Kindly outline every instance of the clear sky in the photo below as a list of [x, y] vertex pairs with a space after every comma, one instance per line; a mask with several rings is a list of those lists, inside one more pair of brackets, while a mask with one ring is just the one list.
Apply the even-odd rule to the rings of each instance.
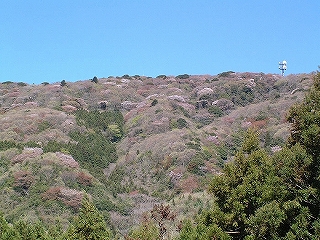
[[209, 74], [214, 75], [225, 71], [279, 73], [278, 62], [284, 60], [288, 62], [287, 74], [296, 73], [307, 73], [317, 70], [320, 63], [320, 0], [278, 0], [139, 0], [0, 0], [0, 82], [9, 81], [32, 83], [52, 82], [85, 80], [94, 77], [121, 76], [125, 74], [150, 76], [155, 77], [161, 74], [169, 75], [190, 74]]

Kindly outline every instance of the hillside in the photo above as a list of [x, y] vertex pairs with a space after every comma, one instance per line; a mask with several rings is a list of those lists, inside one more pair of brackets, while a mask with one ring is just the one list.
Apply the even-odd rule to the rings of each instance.
[[84, 192], [88, 193], [114, 231], [122, 235], [139, 223], [144, 212], [151, 210], [154, 204], [165, 202], [171, 204], [179, 219], [199, 213], [209, 205], [210, 199], [206, 193], [207, 184], [214, 175], [220, 174], [221, 167], [227, 162], [233, 160], [235, 153], [241, 145], [244, 134], [249, 127], [256, 127], [260, 132], [260, 144], [272, 154], [283, 146], [289, 135], [288, 124], [285, 119], [289, 107], [303, 99], [306, 92], [312, 84], [313, 73], [284, 76], [259, 73], [235, 73], [230, 71], [213, 76], [208, 75], [190, 76], [186, 74], [177, 76], [167, 76], [163, 75], [153, 78], [142, 76], [129, 76], [101, 78], [74, 82], [34, 85], [7, 82], [0, 84], [0, 208], [9, 223], [22, 219], [33, 222], [40, 219], [47, 224], [60, 222], [65, 228], [77, 212]]

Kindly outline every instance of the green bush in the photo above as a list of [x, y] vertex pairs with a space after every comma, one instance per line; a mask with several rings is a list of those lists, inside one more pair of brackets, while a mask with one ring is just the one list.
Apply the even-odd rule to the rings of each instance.
[[63, 142], [58, 142], [54, 140], [50, 140], [42, 149], [43, 149], [44, 153], [53, 152], [63, 152], [64, 149], [69, 149], [70, 145], [71, 144], [61, 143]]
[[155, 78], [159, 78], [166, 79], [168, 77], [165, 75], [159, 75]]
[[215, 106], [211, 106], [208, 108], [208, 112], [216, 117], [220, 117], [223, 116], [223, 112], [219, 107]]
[[2, 82], [2, 84], [12, 84], [14, 82], [10, 81], [4, 81], [6, 82]]
[[130, 75], [126, 74], [122, 76], [122, 78], [127, 79], [131, 80], [129, 79], [131, 79]]
[[203, 172], [202, 172], [200, 167], [204, 165], [204, 161], [205, 157], [201, 152], [198, 152], [190, 161], [188, 164], [187, 169], [190, 172], [199, 175], [203, 175]]
[[228, 72], [223, 72], [219, 74], [218, 73], [218, 77], [230, 77], [231, 75], [232, 74], [236, 72], [233, 71], [226, 71]]
[[254, 97], [255, 97], [253, 90], [249, 87], [243, 84], [244, 85], [234, 84], [230, 84], [224, 89], [226, 96], [225, 95], [226, 98], [231, 100], [235, 105], [245, 106], [254, 101]]
[[27, 86], [27, 84], [23, 82], [18, 82], [17, 85], [20, 86]]
[[188, 124], [185, 119], [181, 118], [180, 118], [178, 119], [177, 120], [177, 128], [181, 129], [187, 127], [188, 125]]
[[154, 99], [151, 104], [151, 106], [155, 106], [158, 102], [158, 100], [156, 99]]
[[170, 128], [173, 129], [177, 128], [180, 129], [187, 127], [188, 125], [185, 119], [181, 118], [180, 118], [176, 120], [175, 119], [171, 119], [170, 122]]
[[20, 144], [18, 144], [13, 141], [3, 140], [5, 141], [0, 141], [0, 151], [4, 151], [11, 148], [22, 148], [18, 145]]
[[51, 127], [51, 123], [47, 121], [42, 121], [42, 122], [38, 124], [38, 128], [39, 132], [41, 132], [45, 130], [50, 128]]
[[187, 79], [191, 76], [187, 74], [183, 74], [181, 75], [176, 76], [176, 78], [181, 79]]

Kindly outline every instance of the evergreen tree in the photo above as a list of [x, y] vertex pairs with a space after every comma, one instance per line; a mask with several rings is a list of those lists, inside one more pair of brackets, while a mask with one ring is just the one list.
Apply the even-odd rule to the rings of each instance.
[[144, 219], [141, 226], [138, 227], [130, 232], [128, 236], [125, 237], [126, 240], [147, 240], [151, 239], [156, 240], [160, 240], [159, 235], [159, 231], [155, 223], [153, 222], [149, 219]]
[[[287, 119], [291, 124], [291, 135], [289, 141], [290, 146], [297, 144], [299, 144], [305, 148], [308, 153], [311, 154], [313, 160], [311, 164], [309, 169], [310, 175], [308, 179], [309, 184], [317, 189], [318, 193], [317, 199], [319, 199], [320, 183], [320, 72], [316, 72], [318, 73], [314, 77], [314, 82], [313, 86], [310, 91], [306, 96], [303, 102], [295, 105], [290, 109]], [[313, 205], [319, 205], [320, 203], [319, 201], [315, 201]], [[319, 215], [319, 212], [315, 213]]]
[[18, 233], [13, 230], [15, 229], [13, 229], [9, 226], [2, 213], [0, 213], [0, 239], [6, 240], [19, 239], [20, 239], [20, 237]]
[[95, 75], [92, 80], [91, 81], [91, 82], [98, 83], [98, 79]]
[[26, 240], [35, 240], [33, 239], [42, 240], [48, 240], [52, 239], [52, 238], [48, 236], [46, 231], [43, 225], [39, 222], [31, 224], [32, 223], [27, 223], [24, 221], [21, 220], [16, 223], [13, 226], [15, 230], [21, 237], [21, 239]]
[[60, 86], [64, 87], [65, 85], [66, 87], [66, 82], [67, 81], [63, 80], [60, 82]]
[[83, 200], [79, 215], [75, 219], [74, 223], [70, 226], [66, 234], [66, 239], [70, 239], [87, 240], [105, 240], [110, 239], [110, 231], [107, 229], [106, 224], [102, 216], [92, 202], [90, 202], [86, 196]]

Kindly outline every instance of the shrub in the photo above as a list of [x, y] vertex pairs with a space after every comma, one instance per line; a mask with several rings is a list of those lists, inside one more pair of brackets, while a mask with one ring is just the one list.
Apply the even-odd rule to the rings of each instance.
[[131, 77], [127, 74], [126, 74], [122, 76], [122, 78], [127, 79], [131, 79]]
[[0, 141], [0, 151], [4, 151], [11, 148], [18, 148], [22, 149], [23, 148], [13, 141], [9, 140], [10, 141], [6, 140], [3, 140], [5, 141]]
[[208, 112], [216, 117], [220, 117], [223, 116], [223, 112], [219, 107], [215, 106], [211, 106], [208, 108]]
[[158, 102], [158, 100], [156, 99], [154, 99], [151, 104], [151, 106], [155, 106]]
[[159, 78], [166, 79], [168, 77], [165, 75], [159, 75], [155, 78]]
[[249, 87], [245, 85], [234, 84], [230, 84], [226, 90], [225, 88], [225, 90], [228, 95], [227, 99], [231, 99], [232, 102], [236, 105], [244, 106], [249, 104], [253, 102], [255, 96], [253, 90]]
[[231, 74], [236, 73], [232, 71], [226, 71], [228, 72], [223, 72], [219, 74], [218, 73], [218, 77], [230, 77]]
[[10, 81], [4, 81], [6, 82], [2, 82], [2, 84], [12, 84], [14, 82]]
[[27, 84], [23, 82], [18, 82], [17, 85], [20, 86], [27, 86]]
[[51, 123], [47, 121], [44, 121], [38, 124], [38, 128], [39, 132], [41, 132], [51, 127]]
[[176, 78], [183, 79], [187, 79], [191, 76], [187, 74], [182, 74], [184, 75], [180, 75], [176, 76]]
[[185, 119], [181, 118], [180, 118], [176, 120], [172, 119], [170, 121], [170, 127], [171, 129], [175, 129], [176, 128], [181, 129], [188, 126], [188, 125]]
[[42, 149], [43, 149], [44, 153], [51, 152], [66, 152], [63, 150], [69, 149], [70, 146], [68, 144], [59, 142], [52, 140], [48, 142]]
[[180, 129], [187, 127], [188, 125], [185, 119], [181, 118], [180, 117], [177, 121], [177, 127]]
[[104, 136], [100, 133], [94, 133], [82, 134], [78, 132], [74, 132], [70, 134], [73, 140], [77, 141], [77, 144], [69, 144], [69, 150], [71, 154], [75, 159], [77, 161], [82, 165], [95, 172], [97, 172], [97, 168], [101, 170], [102, 169], [107, 167], [110, 162], [115, 162], [117, 158], [115, 146]]
[[188, 165], [187, 168], [188, 171], [195, 174], [201, 175], [204, 173], [201, 171], [201, 167], [204, 165], [204, 161], [206, 158], [205, 154], [201, 152], [198, 152], [191, 160]]

